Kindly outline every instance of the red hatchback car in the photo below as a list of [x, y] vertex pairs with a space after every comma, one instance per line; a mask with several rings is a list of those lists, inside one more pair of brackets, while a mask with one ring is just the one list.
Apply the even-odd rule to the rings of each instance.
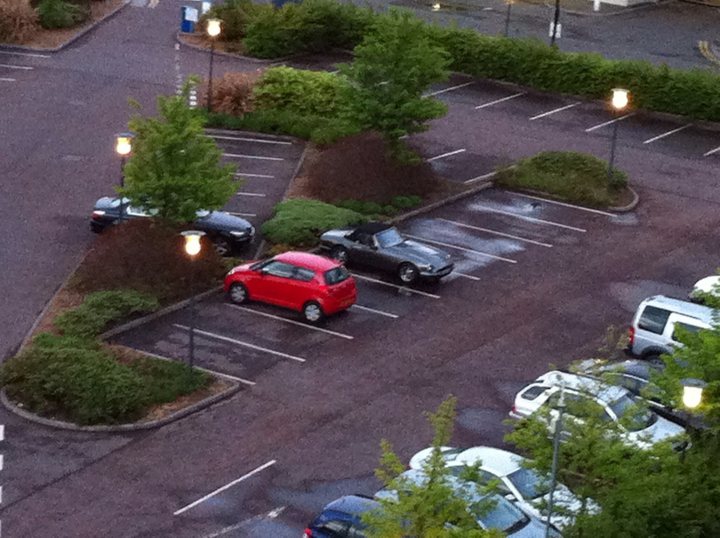
[[355, 303], [357, 294], [355, 281], [346, 268], [336, 261], [304, 252], [286, 252], [266, 260], [238, 266], [232, 269], [225, 278], [224, 288], [231, 301], [240, 304], [250, 300], [272, 304], [301, 312], [306, 320], [313, 323], [320, 321], [323, 317], [345, 310]]

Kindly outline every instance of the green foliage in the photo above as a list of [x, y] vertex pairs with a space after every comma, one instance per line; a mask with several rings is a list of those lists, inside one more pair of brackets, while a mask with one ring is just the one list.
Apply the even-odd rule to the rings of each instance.
[[197, 369], [190, 370], [187, 365], [178, 362], [148, 358], [135, 359], [127, 366], [144, 380], [145, 388], [146, 405], [156, 405], [174, 401], [179, 397], [193, 392], [208, 384], [212, 378], [206, 373]]
[[333, 228], [339, 228], [360, 223], [366, 220], [364, 216], [353, 211], [315, 200], [299, 199], [290, 199], [277, 204], [274, 216], [262, 225], [262, 232], [269, 241], [298, 246], [310, 246], [316, 244], [319, 234]]
[[609, 180], [607, 166], [605, 162], [591, 155], [573, 152], [549, 151], [540, 153], [530, 158], [519, 161], [515, 167], [503, 169], [496, 178], [496, 184], [507, 188], [530, 189], [550, 194], [567, 201], [579, 203], [595, 207], [605, 207], [613, 205], [617, 196], [627, 184], [627, 175], [615, 168]]
[[31, 345], [43, 348], [73, 348], [77, 349], [81, 348], [96, 349], [100, 349], [101, 345], [98, 340], [92, 337], [87, 337], [72, 335], [59, 335], [47, 332], [43, 332], [34, 337]]
[[55, 318], [54, 323], [57, 328], [61, 330], [64, 336], [80, 338], [87, 338], [100, 334], [110, 322], [122, 319], [134, 314], [155, 311], [159, 306], [157, 298], [132, 290], [98, 291], [87, 296], [81, 306], [64, 312]]
[[204, 116], [187, 105], [189, 93], [193, 82], [185, 83], [181, 96], [158, 97], [159, 118], [146, 118], [136, 115], [129, 121], [129, 128], [136, 134], [133, 143], [133, 153], [125, 167], [126, 187], [117, 190], [136, 204], [157, 209], [159, 217], [176, 222], [189, 222], [194, 220], [198, 210], [213, 210], [221, 208], [235, 192], [237, 184], [233, 179], [233, 165], [220, 165], [222, 153], [213, 140], [203, 133]]
[[204, 27], [208, 18], [219, 18], [222, 22], [222, 32], [220, 37], [224, 41], [240, 41], [245, 35], [247, 26], [252, 18], [264, 11], [272, 10], [272, 6], [265, 4], [257, 4], [252, 2], [252, 0], [226, 0], [223, 3], [214, 5], [206, 14], [201, 17], [200, 25]]
[[380, 204], [375, 202], [360, 200], [345, 200], [337, 202], [334, 205], [366, 215], [376, 220], [381, 217], [394, 215], [405, 209], [409, 209], [418, 206], [422, 201], [421, 196], [412, 195], [407, 196], [395, 196], [388, 204]]
[[37, 8], [38, 17], [41, 26], [46, 29], [58, 29], [72, 27], [86, 20], [89, 16], [89, 10], [87, 7], [63, 0], [41, 0]]
[[423, 93], [429, 85], [447, 79], [448, 55], [441, 47], [432, 43], [425, 24], [410, 13], [393, 9], [385, 16], [376, 18], [374, 26], [363, 42], [355, 48], [355, 58], [352, 64], [341, 66], [341, 73], [351, 81], [345, 92], [345, 99], [348, 108], [346, 113], [351, 122], [360, 126], [362, 130], [372, 130], [380, 132], [393, 147], [398, 149], [400, 136], [425, 130], [427, 121], [443, 115], [448, 110], [444, 104], [432, 98], [423, 97]]

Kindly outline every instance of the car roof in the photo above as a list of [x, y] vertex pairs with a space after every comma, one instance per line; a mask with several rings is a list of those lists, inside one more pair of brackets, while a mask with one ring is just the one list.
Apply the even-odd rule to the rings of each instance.
[[340, 266], [338, 262], [321, 256], [304, 252], [290, 251], [276, 255], [273, 259], [310, 269], [323, 272]]
[[355, 231], [364, 233], [375, 234], [393, 227], [393, 226], [386, 223], [380, 222], [370, 222], [359, 225]]
[[623, 396], [631, 396], [631, 394], [627, 389], [605, 383], [600, 380], [588, 376], [553, 370], [537, 378], [536, 383], [540, 383], [554, 387], [559, 387], [561, 385], [568, 389], [592, 395], [606, 402], [612, 402]]
[[357, 495], [347, 495], [333, 501], [324, 507], [324, 511], [329, 510], [351, 514], [359, 514], [373, 510], [379, 507], [379, 503], [375, 500], [368, 497]]
[[645, 299], [642, 304], [659, 307], [674, 312], [699, 319], [709, 324], [713, 323], [716, 311], [709, 307], [687, 301], [661, 295], [657, 295]]
[[480, 461], [482, 469], [488, 471], [497, 476], [507, 476], [521, 467], [521, 462], [525, 459], [518, 455], [508, 451], [492, 447], [482, 446], [467, 449], [457, 456], [455, 461], [464, 463], [466, 465], [472, 465]]

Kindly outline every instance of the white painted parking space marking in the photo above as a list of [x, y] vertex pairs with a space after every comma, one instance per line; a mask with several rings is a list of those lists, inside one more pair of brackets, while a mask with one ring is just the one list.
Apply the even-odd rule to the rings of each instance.
[[487, 253], [465, 247], [443, 242], [409, 234], [404, 234], [408, 237], [422, 241], [466, 252], [475, 254], [497, 260], [515, 264], [517, 261], [515, 260]]
[[[221, 335], [197, 329], [193, 329], [195, 334], [224, 341], [259, 351], [262, 351], [274, 355], [282, 357], [299, 362], [306, 362], [306, 359], [281, 352], [259, 346]], [[185, 330], [189, 330], [189, 327], [181, 324], [173, 324], [173, 326]]]
[[235, 175], [233, 176], [240, 177], [248, 177], [261, 178], [265, 178], [270, 179], [276, 177], [273, 175], [264, 174], [244, 173], [238, 172], [233, 174]]
[[225, 306], [246, 312], [270, 318], [306, 328], [312, 330], [351, 340], [355, 338], [353, 336], [315, 326], [268, 313], [262, 312], [238, 305], [225, 303]]
[[466, 149], [458, 149], [460, 150], [456, 150], [442, 154], [426, 159], [426, 162], [430, 162], [447, 157], [461, 153], [462, 153], [466, 151]]
[[386, 282], [381, 280], [372, 278], [367, 276], [356, 273], [352, 273], [353, 277], [363, 280], [387, 286], [403, 291], [416, 294], [435, 299], [440, 299], [440, 296], [419, 290]]
[[247, 473], [239, 478], [223, 486], [182, 508], [177, 510], [172, 514], [176, 516], [194, 507], [212, 497], [222, 492], [271, 466], [275, 464], [277, 460], [271, 460]]
[[11, 55], [12, 55], [41, 58], [48, 58], [52, 57], [50, 55], [46, 55], [34, 53], [17, 52], [9, 51], [0, 51], [0, 54]]
[[236, 196], [255, 197], [266, 197], [266, 194], [262, 193], [246, 192], [242, 191], [236, 193]]
[[473, 81], [468, 82], [454, 86], [436, 91], [428, 93], [423, 95], [423, 97], [429, 97], [456, 90], [470, 85], [476, 83]]
[[286, 509], [285, 505], [274, 509], [264, 514], [257, 515], [230, 526], [225, 527], [220, 530], [204, 536], [201, 538], [217, 538], [231, 532], [247, 526], [255, 522], [271, 519], [276, 519]]
[[231, 215], [243, 217], [255, 217], [258, 215], [254, 213], [233, 212], [232, 212], [225, 212]]
[[555, 109], [533, 116], [528, 119], [532, 121], [543, 118], [562, 111], [572, 108], [581, 104], [582, 103], [578, 102]]
[[25, 66], [10, 64], [0, 64], [0, 67], [9, 68], [7, 69], [26, 70], [33, 70], [34, 68], [29, 66]]
[[585, 132], [590, 132], [623, 120], [633, 116], [637, 113], [633, 112], [619, 117], [585, 129]]
[[[246, 384], [251, 386], [256, 384], [256, 382], [245, 379], [220, 372], [197, 366], [193, 366], [193, 368], [202, 371], [225, 378], [233, 380], [241, 383]], [[147, 356], [171, 362], [178, 362], [177, 360], [147, 351], [142, 349], [132, 348], [136, 351]]]
[[242, 159], [240, 158], [249, 159], [262, 160], [277, 161], [281, 161], [285, 160], [284, 158], [276, 157], [261, 156], [253, 155], [241, 154], [223, 153], [223, 157]]
[[690, 127], [694, 124], [690, 123], [680, 127], [651, 138], [644, 141], [643, 144], [648, 144], [666, 137], [681, 131]]
[[438, 218], [437, 220], [453, 224], [457, 226], [477, 231], [484, 232], [528, 243], [548, 248], [552, 248], [553, 244], [546, 243], [531, 239], [507, 233], [467, 224], [443, 218]]
[[482, 279], [480, 278], [475, 276], [462, 273], [455, 271], [454, 270], [452, 274], [454, 274], [461, 277], [475, 281], [479, 281]]
[[592, 208], [585, 207], [560, 201], [552, 200], [536, 196], [520, 193], [511, 193], [515, 196], [523, 197], [561, 206], [579, 210], [602, 215], [614, 218], [618, 217], [618, 215], [613, 213]]
[[394, 319], [399, 318], [399, 315], [371, 308], [357, 304], [351, 306], [352, 309], [357, 309], [373, 313]]
[[505, 211], [481, 205], [476, 205], [480, 209], [486, 211], [505, 215], [536, 223], [549, 225], [582, 233], [586, 233], [588, 231], [582, 228], [571, 226], [555, 222], [527, 216], [507, 211]]
[[0, 77], [0, 81], [5, 82], [16, 82], [16, 79], [12, 78]]
[[719, 152], [720, 152], [720, 146], [718, 147], [713, 149], [703, 154], [703, 158], [716, 153]]
[[475, 109], [480, 109], [488, 107], [522, 96], [526, 94], [526, 92], [520, 92], [515, 94], [502, 98], [476, 106]]
[[260, 143], [280, 145], [292, 145], [292, 142], [277, 140], [271, 140], [254, 138], [240, 137], [219, 135], [209, 134], [208, 136], [214, 139], [224, 140], [241, 141], [255, 143]]

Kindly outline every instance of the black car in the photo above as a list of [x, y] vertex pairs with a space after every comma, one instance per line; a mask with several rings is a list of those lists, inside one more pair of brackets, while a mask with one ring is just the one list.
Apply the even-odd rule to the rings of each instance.
[[303, 538], [366, 538], [363, 530], [365, 526], [362, 522], [362, 514], [371, 511], [376, 510], [380, 507], [380, 503], [371, 498], [360, 495], [346, 495], [325, 506], [321, 514], [312, 521], [305, 530]]
[[443, 251], [416, 241], [405, 239], [394, 226], [378, 222], [370, 222], [354, 228], [331, 230], [321, 235], [321, 248], [329, 252], [331, 257], [342, 262], [360, 264], [396, 274], [403, 283], [411, 283], [419, 278], [439, 279], [451, 273], [454, 267], [449, 254]]
[[[197, 218], [193, 223], [193, 227], [206, 233], [208, 237], [213, 243], [217, 252], [223, 256], [231, 254], [242, 246], [252, 241], [255, 231], [254, 227], [245, 219], [220, 211], [198, 211]], [[117, 224], [120, 220], [121, 203], [119, 198], [113, 197], [102, 197], [95, 204], [90, 223], [90, 227], [93, 232], [99, 233], [109, 226]], [[158, 212], [149, 209], [132, 206], [126, 198], [122, 205], [122, 220], [129, 220], [139, 218], [150, 218]]]

